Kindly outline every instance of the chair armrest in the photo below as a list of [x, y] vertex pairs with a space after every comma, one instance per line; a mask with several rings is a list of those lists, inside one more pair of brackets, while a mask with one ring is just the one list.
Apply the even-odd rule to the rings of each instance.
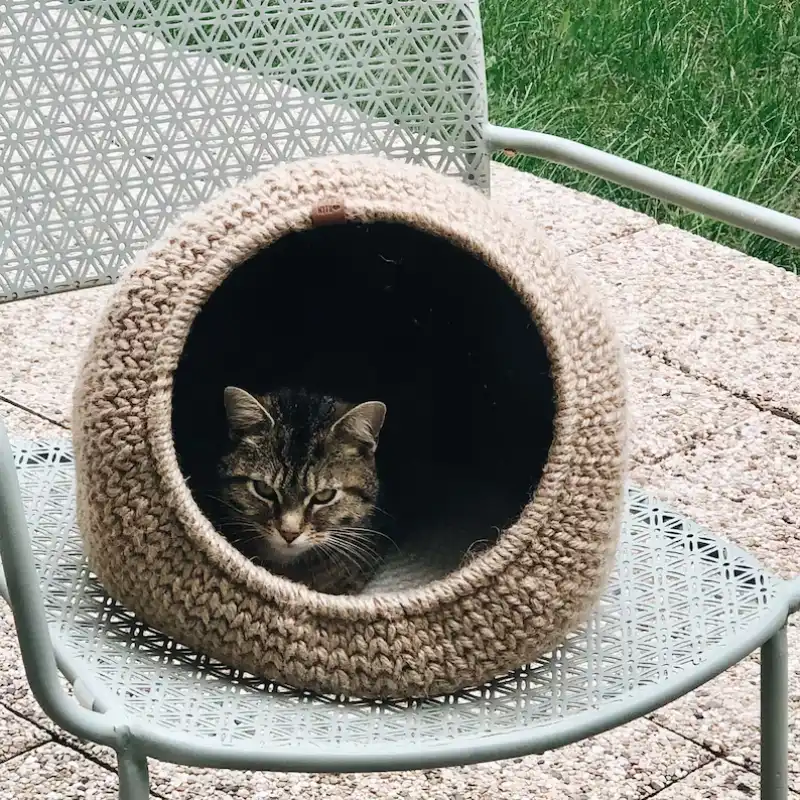
[[117, 725], [112, 717], [90, 711], [80, 706], [64, 689], [59, 679], [56, 657], [51, 639], [30, 541], [12, 450], [3, 422], [0, 418], [0, 567], [0, 588], [9, 601], [14, 618], [26, 675], [34, 696], [46, 714], [58, 724], [77, 736], [114, 747], [118, 744]]
[[490, 125], [485, 128], [486, 143], [491, 150], [511, 150], [575, 168], [660, 199], [800, 249], [800, 219], [696, 184], [565, 138], [538, 132]]

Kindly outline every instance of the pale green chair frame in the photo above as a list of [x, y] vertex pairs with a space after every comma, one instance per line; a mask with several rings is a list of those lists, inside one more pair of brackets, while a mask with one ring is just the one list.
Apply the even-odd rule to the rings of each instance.
[[[143, 228], [154, 235], [177, 211], [253, 170], [252, 153], [233, 154], [229, 121], [188, 126], [192, 100], [228, 111], [234, 96], [237, 122], [251, 125], [239, 138], [258, 150], [257, 161], [347, 150], [369, 151], [428, 164], [488, 190], [490, 152], [506, 149], [565, 164], [799, 248], [800, 220], [708, 189], [555, 136], [498, 127], [488, 123], [477, 0], [401, 2], [397, 0], [306, 0], [277, 11], [274, 4], [219, 1], [217, 12], [197, 21], [198, 0], [185, 0], [180, 19], [129, 4], [127, 13], [99, 0], [13, 0], [0, 24], [0, 143], [6, 170], [0, 181], [0, 215], [8, 223], [0, 238], [0, 301], [112, 282], [143, 239], [141, 221], [114, 207], [135, 185], [144, 209], [162, 179], [176, 189], [157, 197], [157, 211]], [[149, 795], [148, 758], [209, 767], [307, 771], [406, 770], [473, 763], [543, 752], [621, 725], [681, 696], [761, 647], [762, 800], [786, 800], [788, 793], [788, 617], [800, 608], [800, 579], [781, 581], [767, 574], [751, 556], [717, 539], [631, 486], [617, 573], [593, 620], [563, 647], [515, 674], [451, 698], [377, 704], [343, 698], [318, 698], [260, 682], [193, 655], [149, 631], [104, 595], [82, 561], [69, 494], [71, 455], [68, 443], [9, 442], [0, 424], [0, 592], [12, 605], [28, 681], [44, 712], [67, 731], [117, 751], [122, 800], [143, 800]], [[172, 99], [168, 75], [191, 61], [180, 80], [188, 114], [171, 120], [198, 138], [176, 136], [176, 152], [185, 153], [196, 143], [213, 150], [223, 167], [181, 170], [190, 157], [171, 156], [158, 119]], [[321, 66], [298, 57], [297, 48], [339, 38], [352, 52]], [[400, 82], [358, 60], [365, 32], [388, 43], [378, 62], [395, 65]], [[110, 210], [86, 228], [84, 185], [106, 190]], [[85, 53], [86, 63], [47, 60], [41, 37]], [[134, 175], [129, 184], [100, 177], [93, 164], [104, 159]], [[124, 684], [136, 668], [144, 675], [154, 662], [152, 697]], [[659, 594], [646, 588], [651, 580], [664, 582], [664, 596], [683, 598], [656, 616]], [[183, 37], [179, 48], [161, 41], [168, 24]], [[42, 116], [48, 102], [64, 112], [57, 126]], [[53, 191], [69, 173], [68, 204]], [[86, 81], [64, 96], [59, 82], [79, 78]], [[264, 51], [279, 48], [283, 60], [269, 67]], [[121, 41], [128, 46], [118, 65], [110, 55]], [[282, 105], [300, 110], [291, 119], [274, 110]], [[233, 15], [243, 23], [217, 36]], [[317, 718], [332, 726], [327, 733], [313, 730]], [[378, 732], [377, 721], [389, 718], [395, 727]], [[67, 256], [54, 265], [56, 240]], [[580, 668], [565, 666], [577, 654], [585, 658]], [[259, 127], [259, 114], [268, 114], [271, 125]], [[434, 63], [442, 72], [420, 77]], [[147, 90], [163, 103], [146, 104]], [[148, 165], [161, 169], [154, 184]]]

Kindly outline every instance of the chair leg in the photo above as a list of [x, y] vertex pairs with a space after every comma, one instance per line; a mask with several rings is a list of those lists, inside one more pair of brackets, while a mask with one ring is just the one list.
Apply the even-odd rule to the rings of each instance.
[[129, 751], [118, 752], [119, 796], [119, 800], [149, 800], [150, 796], [149, 771], [146, 757], [139, 756]]
[[786, 625], [761, 647], [761, 800], [788, 800], [788, 654], [787, 631]]

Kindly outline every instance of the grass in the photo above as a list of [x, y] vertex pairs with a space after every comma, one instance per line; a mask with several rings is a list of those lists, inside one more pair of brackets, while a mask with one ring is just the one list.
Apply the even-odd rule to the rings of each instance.
[[[481, 0], [491, 115], [495, 123], [558, 134], [727, 193], [800, 216], [800, 4], [794, 0]], [[511, 158], [514, 165], [563, 184], [601, 196], [799, 273], [800, 251], [726, 226], [570, 169], [527, 157]]]

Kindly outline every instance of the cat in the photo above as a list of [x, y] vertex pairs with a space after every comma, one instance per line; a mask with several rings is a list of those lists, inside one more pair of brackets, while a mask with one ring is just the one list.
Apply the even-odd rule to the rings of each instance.
[[228, 430], [228, 446], [218, 465], [215, 496], [219, 529], [249, 558], [272, 572], [321, 592], [336, 594], [360, 592], [374, 573], [392, 541], [388, 535], [374, 529], [380, 486], [374, 457], [387, 409], [379, 400], [350, 405], [336, 398], [289, 388], [258, 396], [231, 385], [223, 391]]

